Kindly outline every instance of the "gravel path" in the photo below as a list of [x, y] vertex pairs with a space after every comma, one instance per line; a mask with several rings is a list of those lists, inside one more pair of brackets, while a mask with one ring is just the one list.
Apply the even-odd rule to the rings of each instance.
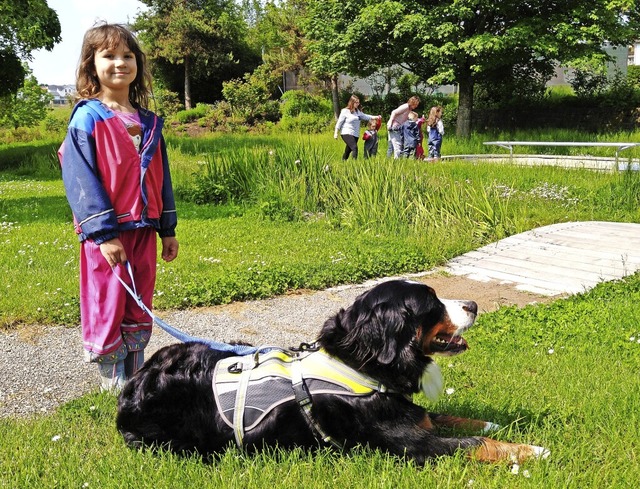
[[[82, 362], [82, 350], [79, 326], [71, 327], [45, 327], [36, 325], [21, 327], [16, 330], [0, 332], [0, 417], [22, 417], [53, 412], [59, 405], [97, 389], [99, 381], [96, 366]], [[358, 295], [380, 281], [371, 281], [364, 284], [334, 288], [323, 291], [302, 291], [266, 300], [245, 302], [195, 310], [162, 312], [157, 315], [169, 324], [192, 335], [221, 341], [244, 340], [256, 345], [294, 346], [304, 341], [313, 341], [323, 322], [341, 308], [349, 306]], [[534, 302], [548, 301], [550, 298], [519, 291], [506, 284], [478, 282], [464, 277], [446, 276], [434, 271], [408, 277], [433, 286], [440, 297], [447, 298], [476, 300], [482, 313], [511, 304], [521, 306]], [[176, 342], [157, 326], [147, 350], [148, 356], [161, 347]]]

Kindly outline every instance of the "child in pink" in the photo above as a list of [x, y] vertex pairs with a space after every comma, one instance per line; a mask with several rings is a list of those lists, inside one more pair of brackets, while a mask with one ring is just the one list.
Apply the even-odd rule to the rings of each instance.
[[78, 102], [72, 112], [67, 135], [59, 151], [59, 156], [67, 198], [73, 213], [75, 228], [81, 243], [80, 262], [80, 310], [85, 361], [97, 363], [101, 376], [101, 387], [106, 390], [119, 390], [125, 382], [143, 363], [145, 348], [151, 335], [152, 320], [127, 293], [117, 276], [129, 279], [123, 265], [127, 262], [131, 265], [139, 294], [146, 305], [151, 308], [156, 276], [156, 234], [162, 239], [162, 259], [171, 262], [178, 254], [178, 243], [175, 237], [176, 212], [162, 128], [163, 121], [146, 108], [151, 79], [145, 64], [146, 59], [135, 38], [123, 25], [102, 24], [87, 31], [84, 37], [77, 81]]

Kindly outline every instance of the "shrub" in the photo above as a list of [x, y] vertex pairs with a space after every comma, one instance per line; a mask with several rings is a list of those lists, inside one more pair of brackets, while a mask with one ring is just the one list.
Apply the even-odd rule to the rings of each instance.
[[640, 65], [629, 65], [627, 68], [627, 79], [631, 85], [637, 89], [640, 89]]
[[195, 121], [206, 116], [210, 108], [207, 104], [198, 103], [195, 108], [180, 111], [176, 113], [174, 117], [179, 123], [184, 124]]
[[308, 134], [321, 133], [330, 128], [333, 123], [333, 116], [313, 113], [302, 113], [295, 116], [283, 116], [278, 127], [286, 131], [297, 132]]
[[291, 90], [284, 93], [281, 98], [281, 112], [283, 116], [295, 117], [303, 113], [320, 113], [328, 115], [332, 115], [332, 106], [330, 101], [325, 98], [299, 90]]

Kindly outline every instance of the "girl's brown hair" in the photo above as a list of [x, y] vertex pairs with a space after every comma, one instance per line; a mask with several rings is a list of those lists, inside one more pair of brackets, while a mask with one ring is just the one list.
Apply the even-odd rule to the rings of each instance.
[[95, 97], [101, 92], [101, 85], [96, 73], [94, 60], [95, 54], [98, 50], [116, 48], [120, 43], [124, 43], [136, 57], [137, 73], [136, 77], [129, 87], [129, 101], [140, 108], [147, 108], [152, 84], [152, 79], [146, 63], [146, 56], [141, 49], [135, 36], [123, 25], [103, 23], [88, 30], [84, 35], [79, 64], [77, 71], [76, 87], [77, 93], [76, 101]]
[[356, 110], [356, 104], [360, 102], [359, 98], [357, 96], [353, 95], [352, 95], [349, 100], [346, 107], [348, 109], [352, 112], [355, 110]]
[[438, 120], [441, 119], [443, 108], [442, 106], [435, 106], [430, 109], [429, 115], [426, 121], [427, 126], [432, 127], [434, 127]]

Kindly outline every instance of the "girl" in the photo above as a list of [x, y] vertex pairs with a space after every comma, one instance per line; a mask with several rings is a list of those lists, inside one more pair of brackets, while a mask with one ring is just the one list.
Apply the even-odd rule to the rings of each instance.
[[134, 274], [138, 292], [146, 305], [150, 308], [156, 277], [156, 232], [162, 240], [162, 258], [169, 263], [178, 255], [178, 243], [175, 237], [176, 212], [164, 140], [161, 133], [163, 121], [146, 108], [152, 81], [146, 65], [146, 58], [134, 36], [122, 25], [104, 23], [88, 30], [84, 36], [76, 83], [78, 99], [71, 116], [67, 136], [58, 151], [67, 198], [74, 217], [75, 228], [80, 241], [80, 310], [85, 361], [97, 363], [101, 376], [101, 388], [108, 390], [119, 390], [144, 361], [143, 352], [151, 336], [152, 320], [127, 293], [116, 276], [128, 276], [123, 265], [128, 261]]
[[379, 144], [378, 137], [378, 131], [381, 126], [381, 119], [370, 119], [367, 126], [367, 130], [363, 133], [364, 147], [364, 154], [365, 158], [377, 155], [378, 145]]
[[442, 138], [444, 134], [444, 127], [441, 119], [443, 110], [442, 106], [433, 106], [426, 121], [428, 134], [428, 155], [427, 162], [438, 162], [441, 156], [441, 152]]
[[352, 95], [349, 100], [346, 107], [342, 109], [334, 130], [334, 138], [337, 139], [339, 130], [342, 138], [345, 143], [345, 150], [342, 157], [343, 160], [347, 160], [350, 154], [355, 159], [358, 155], [357, 143], [360, 132], [360, 121], [368, 121], [372, 119], [379, 120], [382, 116], [374, 116], [363, 113], [359, 108], [360, 102], [358, 96]]

